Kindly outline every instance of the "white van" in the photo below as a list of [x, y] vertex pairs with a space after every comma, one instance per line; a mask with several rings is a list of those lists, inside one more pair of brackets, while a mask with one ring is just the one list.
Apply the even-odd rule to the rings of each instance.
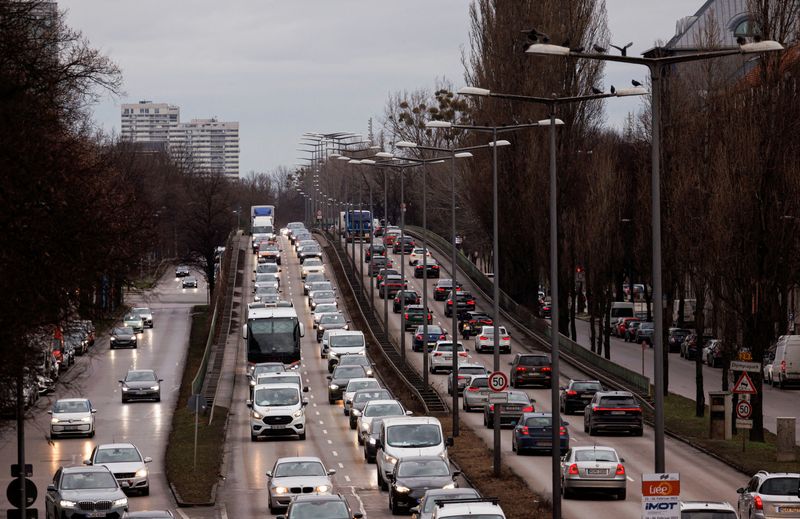
[[628, 317], [634, 317], [635, 313], [634, 302], [612, 302], [611, 307], [609, 314], [610, 318], [610, 323], [616, 323], [617, 318]]
[[328, 371], [331, 373], [338, 363], [340, 356], [354, 354], [361, 355], [365, 355], [366, 346], [365, 337], [362, 331], [348, 330], [330, 330], [328, 338], [327, 344], [322, 350], [322, 354], [328, 356]]
[[775, 353], [775, 357], [772, 363], [772, 378], [782, 390], [786, 384], [800, 382], [800, 335], [784, 335], [779, 338], [776, 345]]
[[296, 384], [290, 383], [282, 383], [284, 384], [256, 385], [253, 391], [253, 399], [247, 401], [247, 406], [251, 409], [250, 424], [251, 440], [256, 441], [260, 436], [285, 435], [297, 435], [301, 441], [306, 439], [305, 418], [305, 406], [309, 403], [302, 398], [301, 388]]
[[417, 417], [408, 416], [383, 418], [379, 438], [376, 443], [377, 452], [376, 457], [378, 485], [384, 490], [388, 488], [387, 478], [393, 471], [395, 465], [399, 459], [408, 456], [440, 456], [447, 462], [447, 447], [453, 444], [452, 438], [444, 438], [440, 421], [433, 417]]

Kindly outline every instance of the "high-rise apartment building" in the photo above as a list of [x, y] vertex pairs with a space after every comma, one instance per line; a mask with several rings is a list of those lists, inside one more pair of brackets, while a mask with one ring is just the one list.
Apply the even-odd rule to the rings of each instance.
[[141, 144], [147, 142], [151, 146], [162, 143], [176, 159], [187, 162], [196, 171], [222, 171], [228, 178], [238, 179], [239, 171], [239, 122], [220, 122], [216, 118], [206, 119], [193, 119], [187, 123], [180, 123], [180, 107], [164, 103], [154, 103], [150, 101], [141, 101], [136, 104], [123, 104], [121, 108], [121, 139]]

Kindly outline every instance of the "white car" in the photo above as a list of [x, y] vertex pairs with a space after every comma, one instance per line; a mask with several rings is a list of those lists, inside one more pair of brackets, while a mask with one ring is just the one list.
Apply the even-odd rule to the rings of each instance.
[[305, 261], [301, 267], [301, 276], [303, 280], [311, 273], [318, 273], [325, 274], [325, 267], [321, 260], [317, 258], [310, 258]]
[[417, 262], [422, 260], [423, 256], [427, 256], [428, 258], [432, 258], [430, 251], [424, 248], [420, 247], [415, 247], [409, 255], [409, 259], [408, 264], [411, 266], [416, 266]]
[[357, 416], [357, 435], [358, 443], [362, 444], [369, 439], [369, 432], [372, 421], [376, 418], [381, 419], [391, 417], [395, 417], [411, 415], [412, 411], [406, 411], [400, 402], [396, 400], [372, 400], [367, 403], [362, 411], [355, 410], [353, 414]]
[[711, 517], [715, 519], [738, 519], [737, 513], [734, 507], [727, 502], [701, 501], [680, 501], [680, 507], [681, 519], [703, 519]]
[[94, 448], [89, 459], [84, 461], [85, 465], [104, 466], [112, 472], [123, 491], [136, 491], [143, 495], [149, 495], [149, 472], [145, 464], [152, 462], [152, 458], [143, 456], [137, 447], [130, 443], [116, 443], [114, 444], [101, 444]]
[[[474, 338], [474, 347], [476, 352], [480, 353], [485, 351], [492, 352], [494, 351], [494, 326], [483, 326], [478, 334]], [[499, 348], [501, 353], [511, 353], [511, 339], [504, 326], [499, 326], [500, 335]]]
[[[449, 340], [439, 340], [434, 347], [429, 353], [429, 360], [428, 364], [430, 373], [436, 373], [440, 370], [451, 371], [453, 360], [453, 342]], [[469, 357], [467, 348], [459, 341], [456, 346], [459, 358], [457, 362], [460, 364], [468, 361]]]
[[281, 384], [259, 385], [254, 386], [253, 399], [248, 401], [247, 405], [251, 409], [250, 424], [251, 441], [256, 441], [260, 436], [281, 435], [297, 435], [301, 441], [306, 439], [306, 424], [305, 407], [308, 402], [301, 397], [301, 389], [296, 384], [288, 383]]
[[52, 415], [50, 429], [50, 435], [52, 439], [62, 436], [73, 435], [84, 435], [90, 437], [94, 437], [95, 433], [95, 416], [96, 410], [92, 408], [91, 402], [87, 399], [83, 398], [70, 398], [57, 400], [48, 414]]
[[328, 495], [333, 493], [333, 484], [331, 477], [337, 472], [332, 469], [327, 471], [320, 459], [316, 457], [287, 457], [277, 459], [272, 470], [265, 474], [269, 478], [268, 493], [268, 505], [271, 513], [275, 514], [289, 505], [294, 497], [303, 494], [317, 494]]
[[381, 389], [380, 383], [374, 378], [354, 378], [349, 381], [344, 391], [342, 396], [344, 412], [345, 416], [349, 416], [349, 410], [352, 405], [353, 397], [356, 391], [364, 389]]
[[131, 309], [131, 313], [139, 315], [142, 319], [144, 328], [145, 327], [153, 329], [153, 317], [152, 313], [150, 309], [146, 307], [136, 307]]
[[366, 355], [366, 340], [363, 332], [355, 330], [338, 330], [334, 329], [328, 331], [328, 338], [326, 342], [323, 336], [323, 353], [327, 355], [329, 359], [328, 364], [328, 370], [331, 374], [338, 363], [340, 357], [344, 355]]
[[471, 517], [479, 517], [482, 519], [505, 519], [506, 517], [496, 498], [487, 498], [485, 499], [476, 499], [469, 502], [450, 502], [443, 500], [436, 504], [432, 515], [432, 519], [467, 519]]

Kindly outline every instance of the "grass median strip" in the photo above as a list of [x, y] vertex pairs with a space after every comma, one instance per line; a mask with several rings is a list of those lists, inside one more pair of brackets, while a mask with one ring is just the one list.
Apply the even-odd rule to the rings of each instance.
[[191, 382], [202, 361], [203, 354], [209, 331], [210, 319], [207, 305], [193, 307], [189, 345], [177, 403], [174, 412], [166, 453], [166, 472], [168, 481], [175, 489], [181, 501], [185, 503], [210, 503], [213, 499], [213, 489], [218, 480], [222, 461], [225, 428], [227, 409], [217, 407], [213, 423], [208, 425], [207, 417], [201, 415], [198, 424], [197, 463], [194, 467], [194, 438], [195, 416], [186, 406], [191, 395]]
[[[713, 440], [709, 438], [710, 422], [708, 406], [703, 417], [695, 417], [695, 401], [672, 393], [665, 400], [665, 426], [667, 430], [706, 450], [715, 454], [731, 466], [749, 476], [760, 470], [766, 470], [772, 472], [796, 472], [798, 462], [776, 462], [776, 435], [765, 430], [765, 442], [752, 442], [746, 439], [742, 450], [742, 434], [749, 437], [749, 431], [740, 431], [729, 440]], [[800, 460], [800, 448], [795, 447], [796, 457]]]

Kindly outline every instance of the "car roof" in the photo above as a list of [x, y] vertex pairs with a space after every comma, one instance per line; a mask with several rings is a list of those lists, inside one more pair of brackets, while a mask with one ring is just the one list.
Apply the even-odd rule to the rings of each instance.
[[349, 380], [348, 384], [354, 382], [375, 381], [377, 384], [378, 382], [375, 378], [369, 377], [360, 377], [356, 378], [353, 378]]
[[422, 416], [402, 416], [398, 417], [384, 417], [383, 422], [386, 427], [397, 425], [403, 425], [407, 424], [411, 425], [416, 424], [436, 424], [441, 426], [440, 422], [436, 417]]
[[135, 448], [138, 450], [134, 444], [130, 443], [110, 443], [106, 444], [101, 444], [96, 446], [97, 449], [110, 449], [131, 448]]
[[168, 510], [154, 510], [150, 511], [145, 511], [127, 512], [122, 518], [138, 519], [136, 518], [147, 519], [153, 519], [174, 518], [173, 514]]
[[265, 389], [296, 389], [299, 393], [300, 389], [297, 384], [287, 383], [278, 383], [276, 384], [258, 384], [254, 387], [254, 391], [262, 388]]
[[131, 369], [127, 370], [127, 373], [133, 373], [142, 372], [155, 373], [155, 370], [153, 369]]
[[[367, 405], [376, 405], [383, 404], [396, 403], [401, 405], [402, 407], [402, 403], [395, 399], [382, 399], [378, 400], [370, 400]], [[373, 390], [375, 389], [371, 390], [369, 391], [375, 391]]]
[[694, 511], [711, 510], [736, 512], [736, 510], [729, 502], [713, 501], [686, 501], [680, 500], [681, 510]]
[[297, 317], [297, 311], [292, 307], [269, 307], [267, 308], [256, 308], [248, 310], [248, 319], [268, 318], [275, 317]]
[[90, 400], [87, 398], [64, 398], [60, 399], [57, 399], [56, 402], [87, 402]]
[[461, 362], [458, 367], [459, 369], [464, 368], [481, 368], [486, 370], [487, 369], [484, 365], [476, 363], [465, 363], [461, 364]]
[[298, 462], [314, 462], [314, 461], [322, 463], [321, 459], [319, 457], [309, 456], [297, 456], [295, 457], [281, 457], [276, 460], [276, 464]]
[[602, 384], [601, 382], [597, 380], [583, 379], [570, 379], [570, 383], [593, 383]]
[[111, 472], [108, 468], [103, 465], [89, 465], [91, 466], [83, 465], [75, 465], [77, 466], [66, 467], [62, 467], [63, 473], [69, 473], [92, 472]]
[[364, 332], [357, 330], [330, 330], [330, 334], [333, 335], [343, 335], [360, 336], [364, 336]]
[[467, 503], [459, 502], [453, 502], [449, 503], [446, 501], [441, 503], [437, 513], [437, 517], [442, 517], [457, 518], [468, 517], [472, 515], [488, 514], [505, 516], [500, 506], [491, 502], [485, 501]]
[[339, 501], [347, 503], [347, 501], [344, 497], [339, 494], [330, 495], [316, 494], [302, 494], [298, 495], [292, 499], [292, 503], [303, 502], [312, 501], [310, 502], [319, 501]]
[[591, 446], [572, 446], [570, 447], [572, 451], [579, 451], [600, 450], [608, 450], [616, 452], [616, 450], [614, 447], [603, 445], [593, 445]]

